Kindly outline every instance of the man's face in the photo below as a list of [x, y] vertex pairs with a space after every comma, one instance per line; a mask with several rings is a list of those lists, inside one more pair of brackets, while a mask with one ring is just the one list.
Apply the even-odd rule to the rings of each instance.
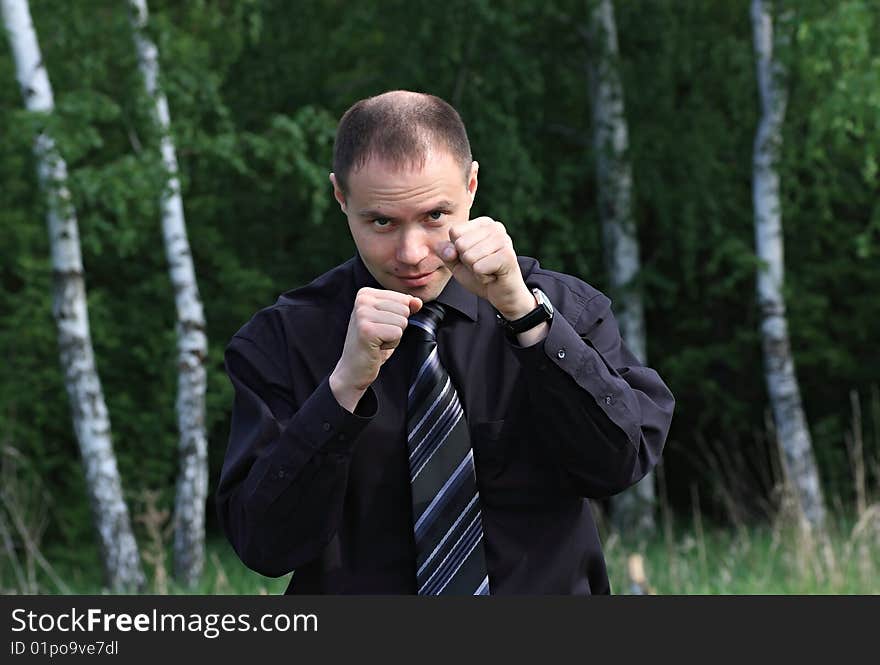
[[429, 152], [422, 170], [398, 169], [376, 159], [369, 159], [364, 166], [349, 175], [347, 196], [342, 194], [333, 175], [334, 194], [347, 218], [354, 242], [368, 270], [383, 288], [419, 297], [424, 301], [435, 300], [452, 275], [437, 252], [449, 238], [449, 227], [468, 221], [477, 186], [478, 162], [473, 162], [466, 180], [460, 164], [446, 150]]

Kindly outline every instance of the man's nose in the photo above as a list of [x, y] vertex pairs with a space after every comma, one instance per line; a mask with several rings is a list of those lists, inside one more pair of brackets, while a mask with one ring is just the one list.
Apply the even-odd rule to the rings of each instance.
[[429, 254], [430, 250], [425, 235], [422, 230], [418, 228], [404, 230], [401, 235], [396, 254], [396, 258], [399, 263], [416, 266]]

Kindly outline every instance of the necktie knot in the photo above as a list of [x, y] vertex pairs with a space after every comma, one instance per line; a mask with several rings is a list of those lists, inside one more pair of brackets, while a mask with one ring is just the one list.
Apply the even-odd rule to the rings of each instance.
[[421, 331], [421, 337], [433, 342], [436, 338], [436, 330], [445, 315], [445, 309], [443, 305], [435, 301], [424, 303], [421, 310], [409, 318], [409, 324], [413, 326], [415, 330]]

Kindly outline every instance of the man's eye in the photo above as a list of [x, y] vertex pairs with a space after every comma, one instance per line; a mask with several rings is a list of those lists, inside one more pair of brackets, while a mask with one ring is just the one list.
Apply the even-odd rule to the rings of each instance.
[[429, 215], [432, 220], [438, 220], [444, 215], [443, 211], [437, 210], [430, 212]]
[[380, 228], [387, 228], [390, 224], [390, 220], [387, 218], [377, 218], [371, 221], [376, 226]]

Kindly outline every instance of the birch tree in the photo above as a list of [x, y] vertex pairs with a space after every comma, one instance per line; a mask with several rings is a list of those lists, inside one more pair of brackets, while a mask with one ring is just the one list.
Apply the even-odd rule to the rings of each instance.
[[[592, 47], [592, 55], [588, 66], [592, 104], [593, 142], [596, 158], [599, 213], [603, 239], [604, 261], [622, 337], [641, 362], [646, 362], [645, 326], [641, 293], [634, 283], [640, 269], [639, 246], [632, 210], [632, 175], [628, 155], [628, 130], [625, 113], [623, 92], [617, 65], [619, 52], [612, 0], [597, 0], [592, 3], [588, 38]], [[634, 487], [612, 498], [611, 503], [612, 519], [618, 529], [641, 533], [653, 531], [655, 527], [654, 512], [655, 504], [654, 475], [652, 471]]]
[[186, 228], [175, 147], [170, 132], [170, 118], [166, 97], [158, 87], [159, 74], [158, 49], [146, 33], [148, 14], [146, 0], [130, 0], [130, 13], [140, 69], [149, 95], [155, 105], [154, 114], [161, 131], [161, 155], [168, 178], [161, 202], [162, 230], [172, 286], [174, 290], [177, 320], [178, 391], [176, 404], [179, 433], [179, 467], [174, 516], [174, 567], [176, 580], [191, 587], [200, 579], [204, 563], [205, 506], [208, 480], [205, 408], [207, 343], [202, 302], [200, 298]]
[[[86, 482], [94, 524], [97, 531], [107, 584], [114, 590], [129, 590], [142, 587], [145, 580], [123, 493], [112, 442], [110, 421], [95, 363], [91, 341], [77, 219], [67, 184], [67, 167], [49, 133], [44, 129], [35, 136], [34, 148], [39, 180], [47, 198], [47, 217], [53, 275], [53, 314], [57, 329], [61, 362], [76, 435], [85, 469]], [[29, 111], [48, 115], [54, 111], [53, 93], [38, 43], [27, 0], [0, 0], [0, 4], [25, 105]]]
[[780, 180], [776, 165], [782, 139], [782, 130], [787, 102], [784, 84], [784, 66], [774, 54], [774, 25], [767, 3], [761, 0], [751, 0], [751, 16], [760, 102], [760, 119], [754, 140], [753, 159], [753, 201], [756, 247], [760, 267], [757, 276], [757, 293], [766, 381], [786, 477], [795, 489], [804, 517], [811, 526], [821, 530], [825, 520], [825, 507], [790, 347], [785, 303], [783, 295], [784, 267], [781, 209], [779, 192]]

